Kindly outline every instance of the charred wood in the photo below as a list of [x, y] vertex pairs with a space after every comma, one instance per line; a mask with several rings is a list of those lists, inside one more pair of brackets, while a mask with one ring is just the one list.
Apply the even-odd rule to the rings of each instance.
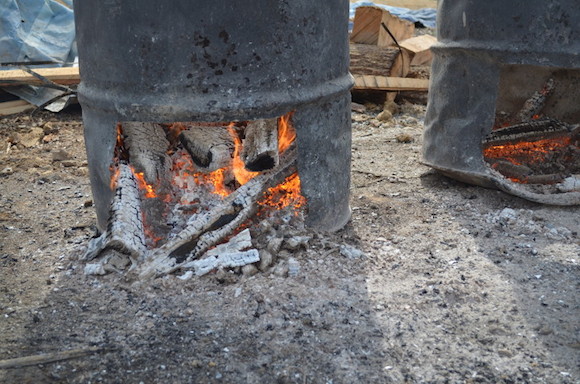
[[171, 165], [171, 160], [167, 153], [169, 144], [163, 129], [159, 124], [147, 122], [125, 122], [121, 124], [122, 126], [122, 131], [124, 135], [124, 144], [129, 153], [130, 163], [137, 172], [143, 172], [144, 179], [149, 184], [156, 184], [163, 185], [163, 181], [169, 173]]
[[257, 201], [261, 198], [264, 192], [269, 188], [279, 184], [287, 177], [295, 172], [296, 150], [292, 146], [282, 155], [278, 166], [255, 177], [232, 193], [217, 207], [201, 214], [192, 216], [189, 220], [186, 227], [172, 239], [151, 253], [138, 273], [141, 280], [170, 273], [180, 268], [186, 263], [198, 257], [212, 247], [225, 239], [230, 235], [258, 209]]
[[85, 260], [91, 260], [97, 257], [104, 251], [109, 249], [113, 249], [129, 257], [134, 260], [143, 255], [146, 251], [144, 228], [142, 220], [142, 212], [140, 202], [140, 193], [137, 181], [129, 165], [123, 163], [118, 164], [119, 172], [116, 182], [116, 186], [115, 195], [111, 204], [110, 212], [107, 229], [101, 236], [89, 242], [88, 248], [82, 259]]
[[551, 138], [571, 134], [573, 127], [555, 119], [546, 118], [529, 121], [497, 129], [493, 131], [485, 138], [483, 142], [485, 146], [500, 145], [525, 141], [531, 141]]
[[279, 160], [278, 145], [278, 126], [277, 119], [267, 119], [263, 120], [258, 120], [249, 122], [245, 129], [245, 137], [243, 149], [241, 153], [241, 157], [247, 170], [255, 172], [271, 169], [278, 165]]
[[181, 143], [191, 156], [194, 163], [205, 172], [211, 172], [230, 165], [233, 157], [234, 148], [234, 144], [226, 127], [220, 126], [186, 124], [186, 129], [182, 131], [179, 137]]
[[230, 239], [227, 243], [220, 244], [205, 253], [201, 259], [191, 261], [182, 265], [181, 268], [193, 268], [196, 275], [200, 276], [208, 273], [216, 269], [223, 268], [230, 268], [242, 266], [258, 262], [260, 258], [258, 251], [255, 249], [250, 249], [252, 246], [252, 241], [249, 229], [245, 229], [235, 236]]
[[537, 116], [538, 116], [545, 107], [547, 98], [554, 92], [555, 88], [555, 81], [551, 78], [546, 81], [543, 87], [540, 91], [536, 91], [524, 104], [522, 108], [519, 112], [517, 116], [519, 120], [524, 122], [533, 120]]

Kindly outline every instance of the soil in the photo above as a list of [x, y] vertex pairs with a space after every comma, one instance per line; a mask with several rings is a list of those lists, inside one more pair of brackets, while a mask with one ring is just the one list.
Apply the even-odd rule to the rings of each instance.
[[306, 248], [280, 250], [274, 267], [256, 274], [227, 271], [182, 280], [178, 274], [146, 282], [127, 281], [123, 275], [87, 276], [79, 257], [96, 231], [96, 219], [88, 180], [80, 110], [74, 108], [55, 114], [17, 115], [0, 119], [0, 269], [0, 360], [74, 350], [85, 351], [81, 356], [38, 365], [0, 369], [0, 383], [503, 383], [580, 383], [580, 208], [538, 205], [498, 191], [463, 184], [441, 176], [419, 162], [425, 106], [401, 101], [393, 119], [383, 122], [376, 118], [381, 108], [370, 104], [363, 112], [353, 112], [352, 220], [338, 233], [312, 233]]

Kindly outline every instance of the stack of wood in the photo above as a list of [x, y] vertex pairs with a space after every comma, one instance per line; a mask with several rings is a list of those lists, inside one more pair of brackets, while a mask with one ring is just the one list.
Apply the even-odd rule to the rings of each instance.
[[388, 91], [388, 99], [393, 99], [396, 91], [428, 91], [429, 79], [407, 78], [411, 65], [429, 65], [432, 58], [430, 47], [436, 43], [436, 38], [429, 35], [415, 36], [415, 23], [398, 18], [382, 8], [371, 6], [357, 7], [353, 29], [350, 40], [350, 56], [351, 60], [350, 71], [355, 79], [354, 90], [371, 90]]
[[[0, 70], [0, 87], [5, 88], [23, 85], [42, 85], [49, 82], [60, 85], [75, 85], [79, 83], [80, 79], [79, 71], [78, 67], [62, 67], [60, 68], [37, 68], [33, 70], [34, 74], [27, 71], [18, 69], [14, 70]], [[37, 107], [21, 99], [4, 101], [4, 97], [0, 97], [0, 116], [4, 116], [33, 110]]]

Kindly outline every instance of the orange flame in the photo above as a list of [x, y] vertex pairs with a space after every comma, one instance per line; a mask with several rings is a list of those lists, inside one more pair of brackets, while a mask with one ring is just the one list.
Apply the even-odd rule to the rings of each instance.
[[280, 154], [284, 152], [294, 141], [296, 137], [296, 132], [293, 126], [290, 121], [292, 116], [294, 112], [292, 112], [280, 117], [278, 120], [278, 149]]
[[235, 146], [233, 157], [233, 161], [232, 165], [233, 169], [233, 173], [236, 180], [240, 185], [243, 185], [260, 173], [258, 172], [252, 172], [245, 169], [245, 165], [243, 161], [240, 156], [242, 148], [242, 141], [239, 137], [234, 128], [235, 124], [233, 122], [228, 125], [228, 130], [234, 142]]
[[224, 197], [228, 196], [231, 192], [225, 185], [225, 176], [226, 168], [221, 168], [209, 173], [196, 173], [193, 175], [195, 180], [197, 184], [210, 184], [213, 188], [213, 193]]
[[120, 173], [120, 168], [111, 166], [111, 170], [112, 174], [110, 181], [110, 189], [114, 191], [116, 189], [117, 183], [118, 178]]
[[265, 193], [263, 198], [258, 203], [260, 206], [271, 207], [278, 210], [281, 210], [287, 207], [292, 207], [296, 210], [306, 205], [306, 199], [301, 193], [301, 187], [300, 178], [296, 172], [285, 179], [285, 181], [277, 186], [268, 189]]
[[139, 189], [145, 191], [145, 193], [144, 197], [147, 198], [154, 198], [158, 197], [152, 185], [147, 183], [145, 179], [144, 174], [143, 172], [135, 172], [134, 168], [132, 166], [131, 169], [137, 181]]

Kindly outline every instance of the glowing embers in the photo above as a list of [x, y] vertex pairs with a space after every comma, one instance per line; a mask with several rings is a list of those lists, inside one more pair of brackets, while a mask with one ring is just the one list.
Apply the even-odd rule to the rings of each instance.
[[528, 184], [552, 184], [559, 183], [568, 177], [580, 173], [580, 167], [579, 130], [578, 126], [567, 125], [551, 119], [543, 119], [494, 130], [486, 140], [483, 147], [483, 154], [486, 161], [492, 168], [514, 182]]
[[[540, 76], [540, 72], [518, 67], [506, 69], [501, 81], [499, 96], [497, 102], [495, 123], [491, 133], [483, 139], [483, 157], [490, 167], [511, 181], [520, 184], [545, 186], [558, 184], [570, 178], [577, 179], [580, 172], [580, 126], [570, 122], [576, 122], [578, 117], [577, 108], [568, 108], [574, 104], [569, 102], [569, 80], [562, 71], [542, 72], [539, 79], [532, 75]], [[540, 193], [552, 193], [544, 187]], [[530, 96], [522, 101], [526, 95]]]

